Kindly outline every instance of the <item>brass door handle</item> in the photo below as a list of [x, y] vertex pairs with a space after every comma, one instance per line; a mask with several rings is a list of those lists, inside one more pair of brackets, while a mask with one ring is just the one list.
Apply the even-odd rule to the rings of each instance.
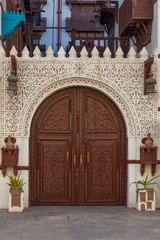
[[67, 163], [69, 160], [69, 152], [67, 152]]
[[80, 155], [80, 165], [82, 165], [82, 160], [83, 162], [82, 158], [82, 155]]
[[87, 163], [89, 163], [89, 152], [87, 152]]
[[76, 155], [74, 155], [74, 165], [76, 165]]

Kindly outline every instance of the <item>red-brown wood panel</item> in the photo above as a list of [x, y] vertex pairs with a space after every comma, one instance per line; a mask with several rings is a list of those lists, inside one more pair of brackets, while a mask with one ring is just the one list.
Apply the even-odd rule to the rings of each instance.
[[69, 165], [69, 141], [67, 140], [54, 139], [54, 140], [43, 139], [39, 141], [39, 145], [38, 160], [39, 158], [37, 169], [37, 202], [40, 203], [44, 203], [48, 202], [55, 203], [70, 203], [71, 201], [71, 173]]
[[44, 101], [38, 109], [32, 122], [31, 137], [30, 145], [31, 161], [31, 173], [30, 177], [31, 183], [31, 191], [30, 198], [31, 204], [54, 204], [69, 205], [73, 204], [73, 186], [72, 161], [71, 163], [72, 156], [72, 152], [73, 124], [74, 112], [72, 97], [73, 99], [73, 91], [66, 91], [55, 94]]
[[116, 205], [125, 204], [126, 188], [126, 135], [124, 122], [118, 109], [112, 101], [102, 94], [94, 90], [87, 88], [69, 88], [54, 94], [44, 101], [38, 109], [32, 121], [30, 143], [30, 165], [31, 169], [30, 176], [30, 204], [75, 205], [105, 205], [109, 204]]
[[[119, 205], [125, 203], [125, 194], [126, 160], [124, 154], [126, 152], [125, 139], [125, 126], [121, 115], [119, 111], [113, 102], [102, 94], [92, 90], [93, 91], [87, 90], [83, 90], [83, 112], [82, 116], [83, 128], [83, 133], [84, 133], [82, 137], [85, 141], [84, 146], [84, 173], [84, 195], [83, 204], [90, 205]], [[123, 171], [123, 177], [121, 176]]]
[[90, 204], [94, 203], [96, 204], [100, 203], [101, 204], [120, 204], [119, 199], [119, 172], [117, 164], [117, 142], [112, 140], [102, 139], [97, 139], [95, 140], [88, 140], [87, 145], [86, 160], [87, 158], [85, 169], [85, 203]]

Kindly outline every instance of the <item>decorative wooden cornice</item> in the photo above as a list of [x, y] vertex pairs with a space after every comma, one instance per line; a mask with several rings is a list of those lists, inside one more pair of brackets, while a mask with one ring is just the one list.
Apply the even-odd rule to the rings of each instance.
[[[17, 166], [17, 170], [30, 170], [30, 167], [28, 166]], [[2, 170], [2, 166], [0, 166], [0, 170]]]
[[[130, 164], [140, 164], [140, 160], [127, 160], [127, 163]], [[160, 160], [156, 160], [158, 161], [155, 163], [160, 164]]]
[[151, 41], [152, 25], [152, 20], [151, 20], [147, 22], [145, 22], [141, 21], [136, 23], [134, 29], [134, 30], [131, 34], [130, 32], [130, 36], [134, 44], [137, 48], [137, 50], [138, 52]]
[[140, 160], [128, 160], [127, 163], [130, 164], [140, 164]]
[[130, 36], [134, 44], [137, 48], [137, 51], [139, 51], [151, 41], [151, 36], [153, 17], [153, 1], [143, 0], [144, 1], [129, 0], [131, 1], [125, 0], [124, 1], [119, 10], [119, 35], [122, 36], [126, 36], [126, 35]]

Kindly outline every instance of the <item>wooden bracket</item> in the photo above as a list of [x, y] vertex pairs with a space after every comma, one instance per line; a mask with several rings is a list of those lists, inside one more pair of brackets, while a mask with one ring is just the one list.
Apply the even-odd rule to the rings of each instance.
[[152, 24], [152, 20], [147, 21], [149, 22], [145, 22], [141, 21], [137, 22], [136, 23], [134, 27], [134, 31], [130, 33], [131, 38], [134, 44], [137, 48], [137, 50], [138, 52], [151, 41]]
[[146, 164], [150, 164], [151, 166], [151, 171], [153, 177], [156, 171], [156, 164], [158, 163], [157, 160], [157, 151], [158, 147], [154, 146], [156, 147], [146, 148], [148, 147], [142, 147], [141, 145], [140, 150], [140, 160], [141, 166], [140, 170], [142, 177], [145, 171], [145, 166]]
[[13, 137], [10, 138], [11, 142], [9, 142], [9, 137], [8, 137], [4, 139], [5, 144], [6, 142], [6, 147], [3, 147], [1, 148], [2, 152], [2, 158], [1, 167], [3, 176], [5, 177], [6, 173], [6, 168], [9, 167], [13, 167], [15, 176], [18, 174], [18, 151], [19, 151], [18, 147], [13, 145], [13, 146], [9, 147], [11, 146], [7, 145], [7, 144], [12, 142], [12, 144], [16, 143], [16, 139]]
[[[156, 171], [156, 164], [151, 164], [151, 171], [153, 177]], [[145, 164], [141, 164], [141, 168], [140, 172], [141, 170], [141, 174], [143, 177], [145, 170]]]

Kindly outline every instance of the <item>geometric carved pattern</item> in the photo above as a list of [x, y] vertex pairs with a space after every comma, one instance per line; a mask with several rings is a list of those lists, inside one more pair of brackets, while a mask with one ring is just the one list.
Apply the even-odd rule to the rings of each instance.
[[2, 79], [1, 80], [2, 87], [1, 92], [2, 97], [1, 128], [1, 134], [3, 137], [9, 135], [20, 137], [29, 136], [30, 130], [30, 125], [35, 111], [43, 100], [55, 91], [65, 87], [78, 85], [85, 86], [90, 86], [98, 89], [107, 95], [119, 106], [127, 124], [127, 135], [130, 136], [144, 137], [149, 132], [151, 132], [153, 137], [158, 137], [158, 124], [157, 99], [150, 99], [146, 96], [143, 95], [144, 75], [144, 63], [143, 59], [129, 60], [125, 59], [114, 59], [106, 60], [102, 58], [98, 58], [93, 60], [88, 58], [81, 60], [64, 58], [60, 60], [59, 59], [49, 60], [40, 57], [37, 59], [27, 59], [19, 58], [17, 59], [18, 89], [17, 95], [11, 96], [6, 92], [7, 84], [6, 80], [10, 72], [10, 61], [6, 58], [4, 58], [1, 66], [2, 71], [1, 72]]
[[63, 99], [52, 106], [45, 115], [45, 117], [42, 122], [41, 127], [40, 127], [42, 131], [58, 131], [56, 132], [63, 131], [69, 131], [69, 99], [68, 97], [64, 99]]
[[126, 134], [125, 125], [121, 113], [112, 101], [104, 95], [95, 92], [90, 90], [87, 95], [87, 91], [84, 99], [86, 104], [84, 111], [85, 120], [84, 118], [85, 128], [84, 134], [85, 140], [85, 150], [86, 148], [85, 159], [86, 163], [85, 170], [85, 204], [96, 204], [100, 203], [107, 204], [125, 204], [125, 198], [126, 166], [126, 157], [125, 153], [126, 145]]
[[[108, 143], [103, 140], [104, 141], [100, 140], [98, 142], [92, 143], [92, 163], [90, 168], [89, 169], [90, 173], [89, 174], [89, 180], [88, 184], [91, 185], [90, 194], [89, 193], [91, 199], [109, 199], [109, 197], [112, 197], [113, 193], [113, 184], [114, 184], [116, 184], [116, 181], [113, 183], [113, 162], [114, 164], [113, 157], [113, 146], [112, 148], [113, 143]], [[100, 142], [102, 144], [97, 144]]]
[[133, 18], [142, 19], [151, 19], [153, 15], [151, 8], [151, 4], [154, 4], [149, 0], [145, 0], [141, 1], [137, 0], [134, 0], [134, 7], [133, 14]]
[[55, 141], [56, 142], [50, 141], [42, 141], [41, 144], [41, 152], [42, 150], [41, 159], [41, 167], [42, 191], [43, 197], [47, 196], [57, 197], [61, 198], [64, 196], [65, 192], [64, 185], [65, 187], [65, 181], [64, 177], [65, 165], [64, 156], [65, 150], [64, 143]]
[[87, 123], [88, 131], [102, 131], [104, 132], [110, 130], [115, 130], [115, 125], [113, 121], [113, 117], [111, 115], [108, 109], [100, 102], [90, 97], [88, 97], [87, 106]]

